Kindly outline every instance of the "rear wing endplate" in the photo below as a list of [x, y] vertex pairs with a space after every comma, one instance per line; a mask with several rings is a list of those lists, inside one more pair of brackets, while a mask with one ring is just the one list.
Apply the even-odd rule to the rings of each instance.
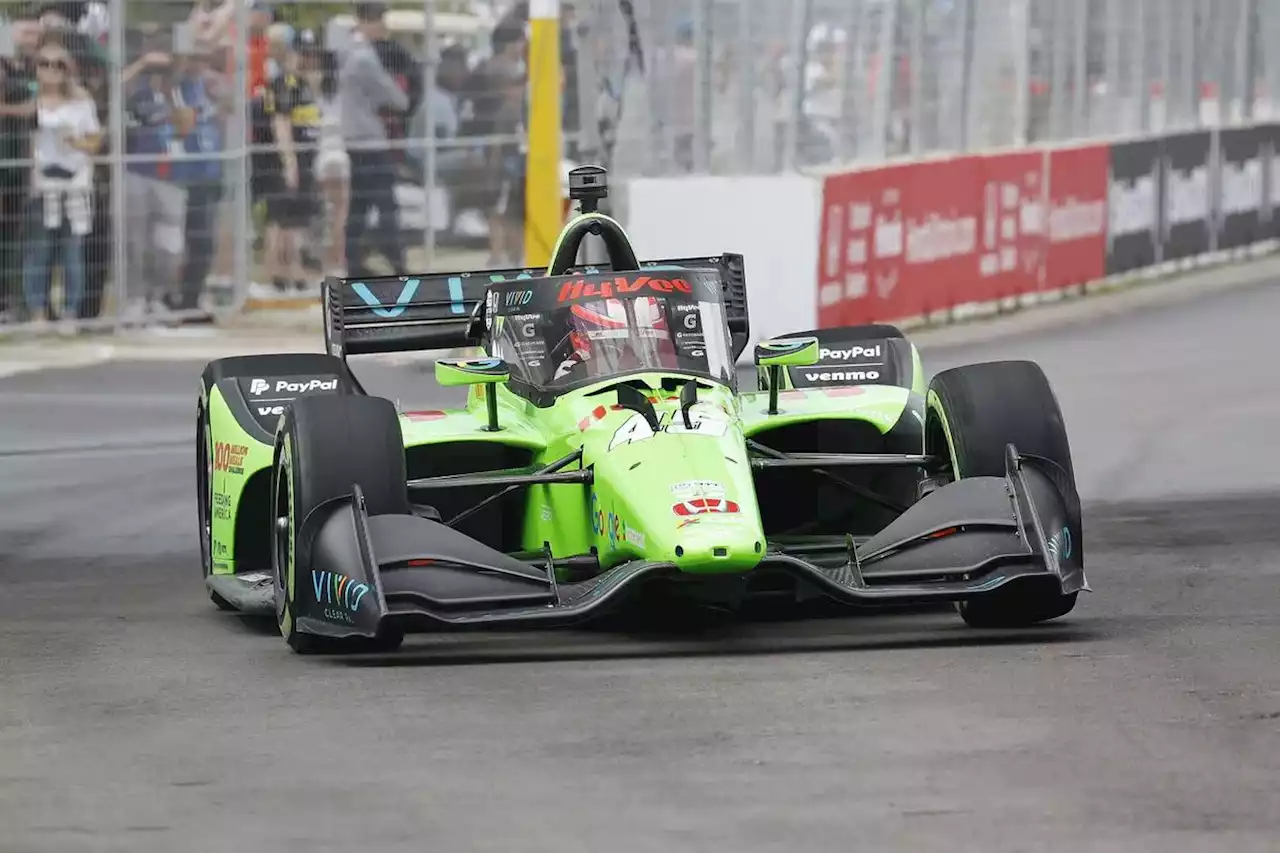
[[[537, 268], [359, 278], [326, 278], [323, 287], [325, 350], [339, 359], [352, 355], [466, 348], [480, 344], [472, 322], [477, 306], [483, 303], [489, 283], [544, 277], [546, 270]], [[743, 255], [726, 254], [714, 257], [667, 259], [641, 262], [642, 269], [714, 270], [721, 275], [723, 296], [736, 360], [746, 347], [749, 331]], [[610, 264], [582, 265], [567, 271], [571, 276], [611, 272]]]

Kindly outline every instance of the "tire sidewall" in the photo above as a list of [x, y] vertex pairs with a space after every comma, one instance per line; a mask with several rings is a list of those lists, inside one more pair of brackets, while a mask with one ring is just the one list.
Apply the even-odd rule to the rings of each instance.
[[[296, 634], [296, 626], [294, 620], [296, 593], [296, 516], [294, 511], [297, 491], [297, 480], [294, 462], [294, 442], [289, 432], [285, 430], [278, 439], [272, 484], [272, 538], [272, 568], [277, 622], [282, 636], [291, 643]], [[278, 525], [279, 503], [282, 495], [287, 499], [286, 514], [289, 529], [281, 531]], [[287, 560], [281, 565], [281, 558], [287, 545]]]
[[213, 489], [211, 434], [207, 405], [203, 399], [197, 409], [197, 510], [202, 569], [202, 578], [206, 580], [211, 576], [213, 568], [212, 543], [212, 500]]

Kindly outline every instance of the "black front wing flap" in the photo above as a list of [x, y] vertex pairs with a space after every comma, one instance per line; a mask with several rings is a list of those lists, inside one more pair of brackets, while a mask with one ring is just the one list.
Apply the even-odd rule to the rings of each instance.
[[[681, 574], [674, 564], [656, 561], [629, 561], [582, 582], [557, 583], [552, 562], [540, 567], [493, 550], [441, 523], [416, 516], [367, 516], [360, 490], [316, 508], [299, 529], [297, 565], [294, 611], [299, 630], [333, 638], [376, 637], [387, 627], [416, 630], [504, 627], [561, 627], [606, 614], [645, 582]], [[875, 605], [960, 600], [989, 593], [1012, 582], [1053, 584], [1063, 595], [1087, 589], [1082, 557], [1079, 502], [1069, 478], [1050, 461], [1019, 454], [1009, 446], [1006, 476], [965, 479], [942, 487], [920, 500], [873, 538], [854, 547], [850, 539], [838, 560], [772, 545], [757, 570], [788, 574], [831, 598], [851, 604]]]

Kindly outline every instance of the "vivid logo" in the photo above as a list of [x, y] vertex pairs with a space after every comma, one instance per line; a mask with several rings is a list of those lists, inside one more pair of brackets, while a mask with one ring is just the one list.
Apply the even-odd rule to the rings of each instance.
[[673, 512], [678, 516], [691, 516], [707, 514], [736, 514], [740, 512], [740, 508], [737, 503], [727, 499], [711, 497], [701, 497], [687, 500], [673, 505]]
[[[367, 282], [351, 282], [350, 287], [377, 316], [387, 319], [393, 319], [402, 315], [412, 302], [422, 284], [422, 278], [408, 278], [403, 281], [400, 292], [393, 306], [386, 306], [371, 290]], [[447, 287], [451, 313], [464, 316], [467, 312], [464, 288], [464, 275], [448, 276], [444, 281]], [[533, 278], [532, 273], [523, 272], [511, 278], [498, 274], [489, 274], [489, 282], [494, 283]]]
[[[347, 576], [327, 571], [313, 571], [313, 590], [317, 604], [341, 608], [349, 613], [355, 613], [365, 595], [370, 591], [370, 587]], [[326, 615], [330, 615], [330, 611], [326, 609]]]

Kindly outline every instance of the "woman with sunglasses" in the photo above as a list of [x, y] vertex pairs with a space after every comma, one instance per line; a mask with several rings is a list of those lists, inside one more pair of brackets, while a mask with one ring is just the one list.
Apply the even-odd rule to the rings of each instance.
[[[103, 140], [94, 100], [76, 81], [74, 64], [62, 41], [53, 34], [43, 37], [36, 55], [36, 128], [32, 138], [33, 174], [24, 242], [26, 249], [23, 268], [23, 295], [32, 323], [43, 324], [48, 308], [52, 248], [60, 242], [64, 305], [59, 315], [64, 321], [64, 330], [72, 332], [84, 293], [85, 272], [82, 242], [92, 229], [93, 158]], [[61, 241], [57, 240], [65, 222], [67, 229]]]

